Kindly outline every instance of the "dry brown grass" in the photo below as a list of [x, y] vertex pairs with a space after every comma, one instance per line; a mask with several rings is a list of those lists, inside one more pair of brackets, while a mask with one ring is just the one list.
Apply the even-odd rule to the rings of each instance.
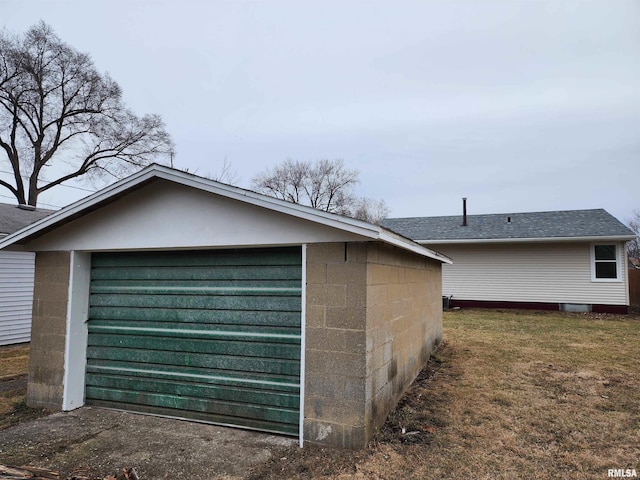
[[[607, 478], [607, 470], [613, 468], [640, 468], [640, 348], [640, 317], [486, 310], [449, 311], [445, 316], [445, 344], [438, 352], [427, 373], [419, 379], [367, 450], [360, 452], [341, 452], [320, 448], [288, 449], [254, 471], [252, 478], [286, 478], [447, 479], [471, 478], [478, 479], [551, 478], [596, 479]], [[402, 427], [419, 432], [410, 439], [400, 433]]]
[[17, 346], [6, 346], [0, 347], [0, 430], [20, 422], [41, 416], [46, 412], [40, 409], [33, 409], [26, 406], [26, 381], [28, 369], [29, 355], [29, 345], [19, 345]]
[[[10, 415], [14, 410], [14, 405], [24, 401], [26, 393], [26, 389], [20, 379], [26, 377], [28, 366], [29, 347], [23, 345], [19, 346], [10, 346], [0, 347], [0, 418]], [[4, 424], [4, 420], [0, 420], [0, 425]]]
[[26, 375], [28, 370], [29, 354], [29, 346], [22, 344], [17, 346], [4, 346], [0, 347], [0, 382], [8, 380], [21, 375]]

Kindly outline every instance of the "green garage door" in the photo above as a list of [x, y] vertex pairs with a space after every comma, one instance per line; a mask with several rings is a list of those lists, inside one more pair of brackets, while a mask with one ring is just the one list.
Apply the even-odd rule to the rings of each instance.
[[298, 434], [300, 393], [301, 311], [301, 247], [287, 248], [165, 252], [97, 253], [92, 255], [90, 310], [86, 381], [86, 404], [123, 409], [290, 434]]

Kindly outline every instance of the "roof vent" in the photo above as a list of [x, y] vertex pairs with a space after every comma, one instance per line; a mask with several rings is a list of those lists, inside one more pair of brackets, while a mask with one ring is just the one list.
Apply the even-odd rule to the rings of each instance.
[[32, 211], [36, 210], [36, 207], [31, 205], [25, 204], [20, 204], [19, 203], [18, 208], [24, 210]]
[[513, 217], [509, 216], [507, 218], [507, 224], [511, 224], [512, 222], [512, 218]]
[[467, 198], [465, 197], [463, 197], [463, 222], [461, 226], [467, 226]]

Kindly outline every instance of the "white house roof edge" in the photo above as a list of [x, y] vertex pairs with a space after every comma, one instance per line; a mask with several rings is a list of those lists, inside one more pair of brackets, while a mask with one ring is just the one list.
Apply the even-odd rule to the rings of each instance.
[[467, 244], [502, 243], [538, 243], [561, 242], [585, 242], [614, 241], [630, 241], [637, 237], [630, 235], [624, 236], [599, 236], [577, 237], [555, 237], [533, 238], [508, 238], [486, 239], [459, 239], [437, 240], [416, 240], [416, 242], [422, 245]]
[[289, 202], [237, 187], [232, 186], [160, 165], [153, 164], [127, 177], [67, 206], [60, 210], [5, 237], [0, 237], [0, 249], [4, 248], [32, 235], [43, 229], [54, 225], [112, 197], [155, 177], [182, 184], [265, 208], [294, 216], [368, 238], [392, 244], [421, 255], [436, 259], [447, 263], [448, 258], [403, 237], [395, 237], [392, 232], [375, 225], [363, 221], [345, 217]]

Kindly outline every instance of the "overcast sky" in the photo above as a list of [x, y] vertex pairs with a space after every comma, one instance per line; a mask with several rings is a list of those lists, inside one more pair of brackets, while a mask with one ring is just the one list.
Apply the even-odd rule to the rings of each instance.
[[[203, 175], [216, 175], [226, 158], [239, 175], [241, 187], [250, 187], [253, 175], [286, 159], [343, 158], [348, 166], [360, 170], [360, 195], [385, 199], [393, 216], [431, 216], [460, 214], [462, 196], [469, 197], [469, 214], [604, 208], [623, 221], [640, 207], [640, 2], [636, 0], [560, 1], [469, 0], [361, 1], [188, 1], [62, 1], [0, 0], [0, 20], [9, 31], [21, 32], [42, 19], [65, 41], [92, 56], [99, 70], [108, 71], [124, 90], [126, 103], [139, 114], [159, 113], [177, 145], [176, 166]], [[57, 188], [41, 199], [60, 207], [88, 193], [70, 188]]]

